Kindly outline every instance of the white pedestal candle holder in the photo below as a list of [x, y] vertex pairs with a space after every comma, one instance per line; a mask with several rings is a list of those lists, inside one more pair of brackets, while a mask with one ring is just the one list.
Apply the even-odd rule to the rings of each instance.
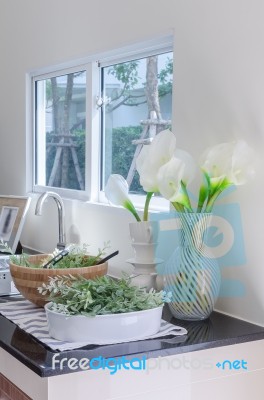
[[127, 262], [134, 266], [134, 271], [130, 277], [132, 278], [132, 284], [139, 287], [144, 287], [148, 292], [151, 288], [155, 289], [159, 289], [159, 285], [157, 285], [157, 279], [158, 277], [156, 269], [156, 265], [157, 265], [163, 262], [163, 260], [158, 258], [153, 259], [152, 263], [137, 262], [135, 259], [136, 258], [132, 258], [127, 260]]
[[130, 235], [134, 252], [134, 258], [129, 259], [126, 261], [134, 266], [134, 271], [131, 276], [133, 284], [140, 287], [145, 287], [148, 291], [152, 288], [157, 289], [157, 275], [156, 266], [164, 261], [156, 257], [156, 249], [158, 244], [159, 224], [157, 221], [143, 221], [141, 222], [135, 222], [129, 224]]

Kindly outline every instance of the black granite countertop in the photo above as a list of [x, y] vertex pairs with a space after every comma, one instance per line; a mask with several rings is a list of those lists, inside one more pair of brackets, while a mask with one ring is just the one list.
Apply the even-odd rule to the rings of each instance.
[[[72, 350], [59, 353], [59, 360], [64, 357], [80, 359], [85, 358], [91, 359], [98, 357], [108, 358], [125, 356], [127, 360], [136, 357], [156, 358], [160, 356], [167, 356], [217, 347], [258, 340], [264, 339], [264, 328], [257, 325], [251, 324], [238, 319], [233, 318], [220, 313], [214, 312], [208, 320], [199, 322], [190, 322], [177, 320], [173, 318], [168, 308], [165, 307], [163, 318], [168, 321], [177, 325], [184, 327], [188, 330], [188, 334], [180, 337], [155, 339], [121, 344], [99, 346], [91, 345], [80, 349]], [[41, 377], [45, 377], [79, 371], [78, 369], [74, 371], [70, 370], [65, 366], [62, 370], [52, 368], [52, 358], [56, 352], [52, 351], [4, 317], [0, 315], [0, 346], [10, 354]], [[0, 302], [7, 301], [18, 300], [19, 298], [15, 296], [8, 298], [0, 298]]]

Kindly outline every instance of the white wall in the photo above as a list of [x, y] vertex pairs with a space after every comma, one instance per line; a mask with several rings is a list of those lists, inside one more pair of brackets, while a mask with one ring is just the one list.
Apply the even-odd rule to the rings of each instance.
[[[161, 2], [150, 0], [135, 0], [131, 2], [120, 0], [99, 2], [84, 0], [25, 0], [21, 2], [13, 0], [1, 0], [0, 27], [0, 89], [0, 167], [2, 171], [0, 178], [1, 194], [26, 194], [26, 74], [29, 70], [84, 57], [91, 54], [147, 39], [174, 31], [175, 38], [175, 66], [173, 119], [180, 146], [197, 155], [206, 146], [239, 137], [245, 138], [263, 156], [264, 118], [264, 53], [263, 48], [264, 26], [263, 22], [264, 4], [262, 0], [165, 0]], [[263, 199], [263, 171], [258, 171], [256, 180], [232, 194], [228, 200], [240, 202], [242, 212], [247, 256], [247, 264], [241, 268], [230, 268], [224, 273], [247, 283], [247, 294], [244, 298], [219, 300], [218, 306], [221, 310], [264, 325], [264, 279], [262, 229], [264, 220]], [[122, 252], [114, 264], [117, 268], [124, 267], [126, 258], [132, 256], [128, 236], [128, 222], [133, 219], [124, 211], [66, 200], [67, 236], [91, 243], [94, 247], [101, 246], [103, 240], [111, 240], [113, 249], [119, 248]], [[23, 236], [23, 243], [47, 251], [53, 248], [57, 240], [57, 218], [55, 207], [51, 204], [46, 206], [43, 218], [34, 216], [33, 210], [29, 215]]]

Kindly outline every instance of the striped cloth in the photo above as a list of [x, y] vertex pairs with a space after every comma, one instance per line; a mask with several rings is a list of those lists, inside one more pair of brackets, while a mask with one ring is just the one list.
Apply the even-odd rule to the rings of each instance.
[[[65, 342], [54, 339], [49, 336], [49, 330], [45, 310], [34, 305], [26, 300], [24, 301], [19, 301], [0, 304], [0, 313], [8, 319], [17, 325], [22, 329], [36, 338], [45, 345], [51, 349], [60, 351], [76, 349], [89, 345], [96, 345], [115, 344], [112, 342], [107, 343], [103, 342], [92, 343], [88, 341], [86, 342]], [[156, 334], [139, 340], [151, 339], [169, 336], [169, 335], [180, 336], [187, 334], [187, 330], [181, 327], [179, 327], [162, 320], [160, 331]]]

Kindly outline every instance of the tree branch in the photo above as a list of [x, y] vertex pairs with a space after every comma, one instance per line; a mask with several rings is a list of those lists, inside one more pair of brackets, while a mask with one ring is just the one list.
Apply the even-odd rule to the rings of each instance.
[[117, 104], [113, 106], [108, 108], [107, 112], [112, 112], [116, 109], [122, 105], [129, 106], [137, 106], [142, 104], [146, 104], [147, 101], [145, 100], [142, 102], [132, 103], [128, 103], [129, 100], [135, 98], [145, 97], [144, 95], [138, 96], [133, 96], [129, 95], [129, 96], [123, 98], [123, 100], [118, 103]]

